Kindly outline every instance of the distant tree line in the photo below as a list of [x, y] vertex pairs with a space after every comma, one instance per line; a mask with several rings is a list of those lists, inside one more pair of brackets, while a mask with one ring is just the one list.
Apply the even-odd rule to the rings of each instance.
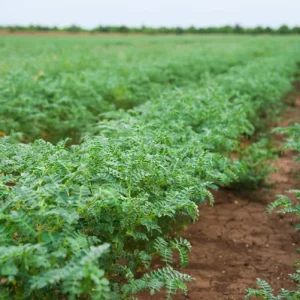
[[290, 27], [286, 25], [283, 25], [277, 28], [265, 27], [260, 26], [249, 28], [243, 27], [239, 25], [215, 27], [195, 27], [193, 26], [185, 28], [181, 27], [159, 27], [157, 28], [145, 26], [138, 27], [116, 26], [101, 26], [91, 29], [84, 29], [77, 25], [73, 25], [66, 27], [47, 26], [35, 25], [26, 26], [13, 25], [9, 26], [0, 26], [0, 30], [6, 30], [12, 33], [17, 32], [55, 32], [78, 33], [89, 33], [93, 34], [98, 33], [112, 33], [129, 34], [133, 33], [150, 34], [224, 34], [300, 34], [300, 26]]

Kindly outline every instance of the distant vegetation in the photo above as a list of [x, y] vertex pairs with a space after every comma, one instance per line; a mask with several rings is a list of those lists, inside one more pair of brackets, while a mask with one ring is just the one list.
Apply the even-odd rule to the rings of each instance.
[[286, 25], [283, 25], [277, 28], [265, 27], [259, 26], [251, 28], [242, 27], [241, 25], [214, 27], [196, 27], [192, 26], [187, 28], [177, 27], [160, 27], [156, 28], [144, 26], [140, 27], [114, 26], [102, 26], [102, 25], [92, 29], [86, 29], [76, 25], [60, 28], [55, 26], [48, 26], [34, 25], [26, 26], [12, 25], [10, 26], [0, 26], [0, 30], [7, 30], [12, 33], [21, 31], [28, 32], [54, 32], [85, 33], [89, 33], [93, 34], [98, 33], [113, 33], [128, 34], [132, 33], [153, 34], [300, 34], [300, 26], [290, 27]]

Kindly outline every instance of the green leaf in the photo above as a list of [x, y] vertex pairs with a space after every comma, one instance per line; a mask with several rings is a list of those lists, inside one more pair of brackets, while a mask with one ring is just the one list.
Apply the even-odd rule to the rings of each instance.
[[5, 276], [13, 276], [17, 275], [19, 271], [17, 266], [16, 265], [13, 261], [10, 261], [2, 265], [1, 270], [1, 274]]

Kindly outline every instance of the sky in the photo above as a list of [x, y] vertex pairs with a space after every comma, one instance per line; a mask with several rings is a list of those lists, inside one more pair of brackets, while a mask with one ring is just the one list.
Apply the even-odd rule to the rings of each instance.
[[0, 0], [0, 25], [24, 25], [35, 24], [61, 27], [75, 24], [85, 28], [91, 28], [101, 25], [116, 25], [137, 26], [146, 25], [155, 27], [162, 26], [179, 26], [186, 27], [191, 25], [200, 27], [209, 26], [215, 26], [239, 24], [243, 26], [253, 27], [258, 25], [265, 26], [277, 27], [284, 24], [291, 26], [300, 25], [300, 0], [180, 0], [149, 0], [147, 1], [141, 0], [41, 0]]

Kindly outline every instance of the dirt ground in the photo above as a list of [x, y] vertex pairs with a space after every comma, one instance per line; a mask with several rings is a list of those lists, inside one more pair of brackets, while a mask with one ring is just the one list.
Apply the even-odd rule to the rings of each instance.
[[[246, 287], [255, 287], [256, 278], [260, 278], [269, 282], [276, 291], [282, 288], [295, 289], [295, 284], [287, 275], [294, 272], [295, 268], [290, 265], [295, 261], [300, 259], [295, 250], [300, 246], [300, 236], [296, 234], [294, 227], [296, 223], [295, 217], [286, 215], [280, 216], [274, 213], [269, 216], [266, 215], [266, 205], [276, 199], [276, 195], [285, 193], [289, 189], [300, 187], [300, 181], [296, 178], [296, 174], [300, 174], [300, 164], [294, 161], [295, 152], [285, 151], [278, 160], [271, 162], [278, 170], [269, 176], [268, 181], [271, 187], [249, 192], [244, 192], [222, 189], [215, 193], [215, 203], [214, 207], [206, 206], [200, 206], [200, 218], [196, 223], [189, 226], [187, 230], [183, 233], [183, 237], [189, 240], [193, 246], [188, 267], [183, 271], [197, 279], [189, 285], [189, 293], [187, 297], [181, 294], [174, 296], [173, 299], [212, 300], [233, 299], [237, 300], [244, 299]], [[284, 127], [295, 122], [300, 122], [300, 98], [297, 98], [295, 107], [289, 109], [283, 114], [280, 122], [273, 127], [280, 126]], [[165, 299], [162, 292], [151, 297], [147, 294], [139, 295], [138, 300]], [[277, 135], [274, 138], [277, 145], [283, 144], [283, 136]]]

